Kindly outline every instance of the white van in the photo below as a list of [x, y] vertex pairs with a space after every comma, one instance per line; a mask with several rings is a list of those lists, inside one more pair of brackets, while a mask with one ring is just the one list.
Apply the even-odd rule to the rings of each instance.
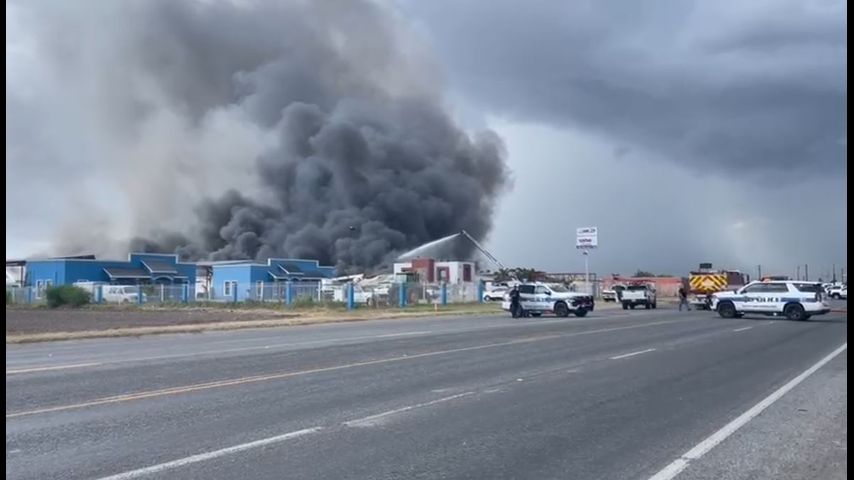
[[[117, 303], [138, 303], [140, 290], [138, 286], [117, 285], [104, 285], [102, 288], [102, 298], [104, 302]], [[145, 293], [142, 293], [143, 302], [146, 298]]]

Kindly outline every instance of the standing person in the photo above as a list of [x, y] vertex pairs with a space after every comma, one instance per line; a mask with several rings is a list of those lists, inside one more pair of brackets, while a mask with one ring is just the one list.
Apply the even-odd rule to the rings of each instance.
[[690, 306], [687, 300], [687, 294], [684, 287], [680, 287], [678, 292], [679, 298], [679, 311], [682, 311], [683, 304], [685, 306], [687, 310], [691, 310]]
[[513, 318], [518, 318], [521, 314], [520, 294], [518, 286], [514, 286], [510, 292], [510, 311]]

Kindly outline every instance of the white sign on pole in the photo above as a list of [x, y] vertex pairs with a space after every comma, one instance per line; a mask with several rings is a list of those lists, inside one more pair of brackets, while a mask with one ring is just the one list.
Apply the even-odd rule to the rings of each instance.
[[584, 249], [589, 248], [598, 248], [598, 227], [583, 227], [581, 228], [577, 228], [576, 243], [576, 248]]

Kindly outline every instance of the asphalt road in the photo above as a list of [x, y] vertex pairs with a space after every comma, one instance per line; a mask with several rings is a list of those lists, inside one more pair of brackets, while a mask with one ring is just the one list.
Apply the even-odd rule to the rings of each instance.
[[[6, 478], [318, 478], [517, 478], [667, 478], [669, 465], [684, 463], [678, 478], [845, 478], [847, 471], [847, 350], [847, 316], [837, 313], [802, 323], [763, 317], [724, 320], [709, 312], [645, 311], [598, 311], [583, 319], [513, 319], [503, 316], [392, 320], [258, 330], [6, 346]], [[722, 439], [716, 431], [744, 417], [751, 417]], [[757, 413], [757, 404], [776, 392], [779, 398]], [[825, 360], [809, 377], [801, 374]], [[695, 459], [696, 446], [709, 449]]]

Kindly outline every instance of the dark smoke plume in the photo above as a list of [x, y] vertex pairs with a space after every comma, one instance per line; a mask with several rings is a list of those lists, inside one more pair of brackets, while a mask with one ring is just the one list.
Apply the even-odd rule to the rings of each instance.
[[[122, 182], [132, 216], [133, 250], [176, 252], [192, 259], [263, 259], [273, 256], [319, 259], [346, 272], [376, 266], [396, 253], [464, 229], [481, 239], [490, 232], [494, 201], [507, 185], [504, 144], [493, 132], [471, 136], [460, 129], [445, 111], [434, 65], [392, 8], [370, 1], [218, 2], [149, 0], [104, 3], [88, 12], [74, 3], [23, 3], [18, 5], [37, 28], [38, 43], [51, 67], [67, 76], [72, 96], [76, 86], [100, 86], [72, 103], [98, 123], [110, 160], [95, 155], [91, 162], [103, 166]], [[71, 37], [94, 43], [92, 51], [69, 48]]]
[[475, 235], [485, 235], [491, 226], [492, 204], [505, 181], [502, 145], [494, 135], [484, 134], [473, 140], [455, 128], [436, 106], [420, 101], [399, 100], [385, 105], [353, 100], [340, 103], [333, 112], [325, 112], [315, 105], [295, 102], [286, 107], [276, 128], [280, 135], [280, 143], [256, 161], [261, 184], [272, 200], [263, 204], [235, 191], [205, 202], [197, 209], [200, 227], [187, 238], [172, 236], [136, 244], [152, 250], [172, 249], [186, 256], [216, 259], [262, 259], [274, 256], [317, 259], [344, 267], [370, 267], [388, 259], [388, 255], [466, 228]]

